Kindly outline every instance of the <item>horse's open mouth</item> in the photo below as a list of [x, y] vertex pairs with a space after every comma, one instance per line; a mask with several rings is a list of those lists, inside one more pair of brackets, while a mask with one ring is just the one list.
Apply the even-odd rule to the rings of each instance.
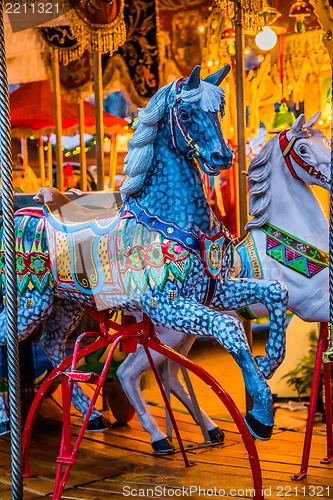
[[205, 160], [202, 157], [200, 160], [201, 167], [202, 169], [206, 174], [215, 176], [219, 174], [221, 170], [225, 170], [231, 167], [232, 163], [232, 161], [231, 160], [226, 162], [227, 163], [219, 164], [210, 164]]

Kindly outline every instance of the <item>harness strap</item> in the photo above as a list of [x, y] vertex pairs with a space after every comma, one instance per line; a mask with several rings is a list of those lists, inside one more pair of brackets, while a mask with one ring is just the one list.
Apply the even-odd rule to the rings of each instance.
[[291, 161], [291, 158], [304, 170], [310, 175], [319, 179], [324, 177], [321, 171], [303, 161], [296, 153], [293, 148], [297, 138], [294, 134], [289, 142], [286, 136], [287, 130], [280, 132], [279, 141], [282, 153], [288, 168], [291, 174], [294, 178], [298, 180], [302, 180], [295, 171]]
[[179, 95], [181, 91], [181, 85], [185, 79], [183, 78], [176, 81], [174, 87], [170, 92], [168, 99], [168, 103], [170, 110], [170, 122], [172, 142], [175, 148], [179, 150], [180, 149], [177, 143], [176, 134], [176, 130], [175, 126], [176, 124], [184, 140], [186, 145], [190, 148], [187, 154], [191, 160], [195, 155], [199, 155], [199, 147], [187, 132], [180, 118], [179, 114], [178, 105], [182, 100]]
[[211, 304], [213, 297], [214, 297], [217, 285], [217, 280], [218, 279], [209, 277], [208, 283], [206, 288], [205, 297], [203, 303], [205, 306], [209, 307]]
[[[158, 216], [150, 214], [135, 198], [132, 198], [125, 208], [125, 214], [131, 213], [135, 216], [136, 220], [150, 230], [154, 230], [158, 232], [167, 239], [177, 242], [190, 252], [195, 254], [204, 264], [206, 274], [208, 278], [204, 301], [203, 300], [204, 305], [209, 306], [216, 292], [218, 273], [215, 278], [208, 274], [206, 268], [202, 252], [202, 245], [198, 236], [192, 232], [184, 230], [177, 225], [173, 223], [163, 221]], [[222, 246], [226, 250], [231, 241], [228, 237]]]
[[127, 210], [135, 215], [136, 219], [147, 228], [151, 230], [155, 230], [167, 239], [175, 241], [191, 252], [196, 254], [201, 260], [201, 253], [200, 238], [192, 232], [183, 229], [174, 223], [166, 222], [159, 218], [158, 216], [150, 214], [134, 197], [128, 202]]

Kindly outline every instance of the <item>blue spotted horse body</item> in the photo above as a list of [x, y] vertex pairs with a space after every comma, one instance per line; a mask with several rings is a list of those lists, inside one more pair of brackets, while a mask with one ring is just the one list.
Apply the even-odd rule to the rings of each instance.
[[[60, 297], [55, 291], [51, 270], [45, 230], [45, 220], [41, 209], [20, 210], [21, 214], [15, 216], [16, 249], [18, 300], [18, 333], [20, 341], [30, 336], [38, 326], [44, 323], [43, 332], [39, 342], [44, 352], [54, 367], [58, 365], [66, 356], [65, 350], [67, 337], [77, 324], [82, 316], [82, 307], [77, 303], [68, 301]], [[6, 296], [5, 257], [1, 224], [0, 231], [0, 289], [1, 293], [0, 304], [0, 346], [5, 345], [7, 340], [6, 321]], [[0, 399], [0, 435], [10, 431], [9, 415], [6, 410], [7, 404], [7, 394], [3, 393]], [[79, 387], [74, 386], [73, 403], [78, 410], [85, 414], [89, 406], [89, 400], [85, 394]], [[106, 425], [100, 413], [94, 410], [90, 423], [91, 430], [98, 428], [105, 429]]]
[[[125, 172], [128, 177], [121, 188], [124, 204], [118, 216], [111, 220], [104, 214], [94, 212], [71, 203], [55, 190], [42, 187], [39, 198], [45, 205], [47, 243], [40, 225], [38, 229], [42, 243], [37, 252], [50, 257], [50, 261], [37, 258], [23, 261], [30, 270], [26, 283], [20, 283], [19, 312], [19, 336], [24, 339], [41, 321], [45, 322], [41, 344], [55, 365], [64, 358], [64, 341], [80, 315], [81, 305], [88, 304], [100, 309], [117, 309], [147, 313], [160, 331], [171, 329], [193, 335], [208, 335], [217, 339], [232, 355], [241, 368], [248, 391], [253, 397], [254, 405], [245, 418], [252, 433], [262, 439], [269, 439], [273, 427], [272, 396], [264, 377], [270, 376], [283, 359], [287, 294], [285, 287], [280, 282], [251, 279], [231, 280], [232, 250], [228, 233], [211, 211], [202, 181], [201, 170], [213, 176], [231, 165], [232, 153], [223, 140], [220, 124], [224, 106], [224, 93], [218, 86], [228, 71], [228, 66], [202, 82], [198, 66], [189, 77], [162, 88], [151, 100], [146, 109], [140, 110], [138, 123], [126, 157]], [[255, 361], [251, 353], [241, 323], [222, 311], [243, 307], [255, 303], [263, 303], [270, 313], [270, 341], [266, 356]], [[36, 227], [41, 224], [39, 215], [34, 213], [23, 223], [24, 214], [16, 216], [16, 230], [24, 223], [24, 253], [36, 252]], [[75, 386], [73, 402], [84, 414], [87, 407], [87, 397]], [[2, 276], [3, 309], [0, 314], [2, 325], [2, 342], [6, 343], [5, 318], [5, 282]], [[0, 403], [0, 431], [5, 432], [10, 426], [5, 412], [4, 403]], [[91, 419], [100, 422], [100, 415], [95, 409]], [[47, 267], [47, 274], [42, 270], [43, 264]]]
[[[264, 377], [270, 376], [283, 360], [285, 348], [285, 322], [287, 299], [287, 290], [280, 282], [251, 279], [230, 279], [232, 260], [232, 245], [227, 231], [211, 210], [202, 181], [201, 170], [213, 176], [231, 165], [232, 152], [223, 139], [220, 123], [224, 106], [224, 93], [218, 86], [228, 71], [228, 67], [200, 81], [200, 68], [196, 67], [188, 79], [182, 79], [161, 89], [151, 100], [146, 108], [140, 111], [135, 133], [130, 143], [124, 171], [127, 177], [121, 189], [124, 204], [119, 214], [111, 221], [105, 213], [97, 214], [72, 203], [53, 188], [42, 188], [38, 200], [44, 204], [48, 230], [48, 239], [56, 290], [63, 298], [102, 309], [120, 309], [145, 312], [157, 326], [195, 335], [207, 335], [216, 338], [232, 355], [242, 370], [246, 386], [254, 401], [253, 409], [247, 413], [245, 420], [252, 433], [262, 439], [270, 439], [273, 425], [272, 396]], [[259, 302], [264, 304], [270, 315], [270, 349], [256, 362], [250, 351], [242, 325], [238, 320], [223, 312]]]

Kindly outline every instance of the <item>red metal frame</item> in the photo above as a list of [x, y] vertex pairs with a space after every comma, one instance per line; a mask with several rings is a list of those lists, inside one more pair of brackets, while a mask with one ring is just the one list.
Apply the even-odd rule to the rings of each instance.
[[[312, 383], [309, 407], [306, 429], [304, 441], [302, 459], [300, 471], [291, 478], [294, 481], [299, 481], [305, 478], [307, 474], [312, 437], [316, 405], [319, 387], [321, 366], [322, 364], [322, 354], [327, 350], [329, 342], [328, 337], [328, 323], [321, 323], [317, 350]], [[332, 399], [331, 376], [331, 368], [330, 363], [324, 363], [324, 383], [325, 391], [326, 413], [326, 427], [327, 449], [327, 456], [320, 462], [323, 463], [328, 464], [333, 462], [333, 446], [332, 423]]]
[[[48, 389], [55, 379], [60, 377], [61, 381], [63, 412], [63, 427], [53, 495], [53, 500], [60, 500], [72, 467], [76, 460], [76, 456], [93, 408], [99, 393], [105, 381], [107, 372], [112, 359], [115, 348], [121, 341], [123, 351], [134, 352], [138, 343], [143, 345], [154, 373], [175, 430], [186, 468], [191, 465], [189, 461], [170, 405], [149, 350], [151, 349], [171, 359], [195, 374], [214, 391], [231, 415], [239, 431], [248, 455], [254, 484], [254, 500], [263, 500], [263, 494], [261, 470], [258, 456], [254, 441], [237, 407], [232, 399], [212, 376], [198, 365], [162, 343], [157, 337], [153, 325], [145, 314], [143, 320], [137, 323], [129, 320], [127, 325], [120, 325], [115, 323], [108, 318], [108, 313], [97, 313], [93, 312], [93, 316], [101, 322], [101, 332], [86, 332], [77, 339], [73, 354], [52, 371], [40, 388], [36, 395], [28, 415], [23, 434], [23, 468], [25, 477], [36, 475], [30, 472], [29, 461], [29, 453], [32, 430], [39, 406]], [[97, 385], [87, 413], [73, 447], [71, 445], [71, 418], [70, 413], [72, 389], [75, 381], [84, 381]], [[76, 370], [76, 362], [83, 357], [108, 344], [112, 344], [100, 376], [94, 373], [83, 373]], [[88, 336], [100, 337], [90, 345], [80, 349], [80, 342]], [[107, 332], [110, 327], [117, 331], [113, 335]], [[70, 371], [65, 371], [70, 367]]]

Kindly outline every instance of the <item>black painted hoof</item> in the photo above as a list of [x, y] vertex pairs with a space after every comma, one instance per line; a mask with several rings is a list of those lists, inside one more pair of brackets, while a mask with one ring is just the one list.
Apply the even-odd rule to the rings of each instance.
[[0, 423], [0, 435], [4, 435], [9, 433], [10, 431], [10, 423], [7, 419], [7, 421], [3, 422]]
[[224, 438], [225, 436], [223, 431], [218, 427], [208, 431], [209, 436], [211, 443], [222, 443], [224, 442]]
[[108, 429], [109, 427], [107, 422], [105, 418], [101, 415], [101, 416], [89, 420], [87, 427], [87, 431], [94, 432], [102, 432]]
[[154, 451], [154, 455], [164, 455], [171, 454], [175, 452], [175, 449], [171, 442], [168, 438], [165, 438], [151, 443], [152, 447]]
[[245, 422], [252, 435], [256, 438], [260, 439], [261, 440], [268, 440], [271, 438], [273, 429], [273, 425], [266, 425], [261, 422], [257, 419], [250, 413], [247, 413], [245, 417]]

